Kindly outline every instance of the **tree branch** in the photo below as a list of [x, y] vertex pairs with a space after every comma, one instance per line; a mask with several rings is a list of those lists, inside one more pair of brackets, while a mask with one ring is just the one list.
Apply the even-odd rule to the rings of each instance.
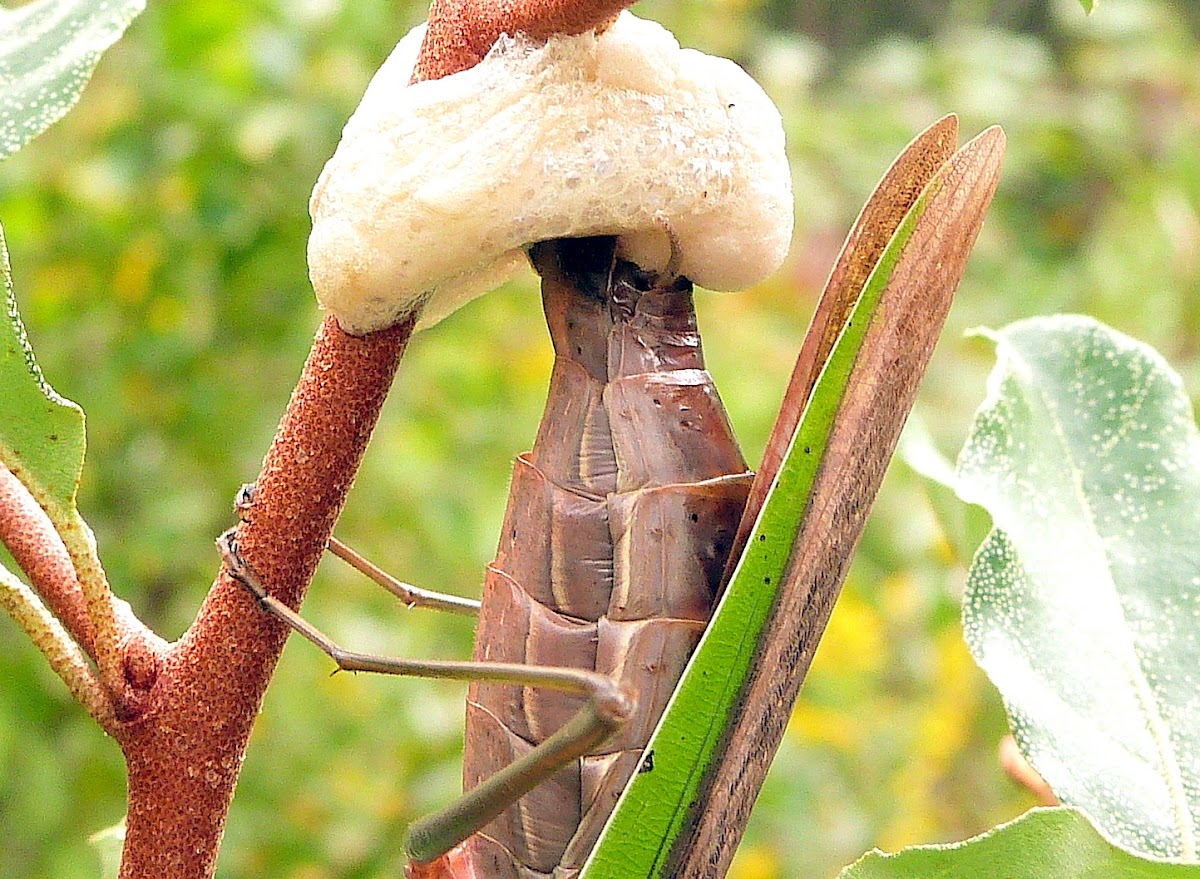
[[[146, 716], [122, 729], [118, 735], [129, 769], [129, 809], [121, 879], [198, 879], [212, 876], [219, 843], [249, 734], [287, 634], [286, 627], [264, 614], [244, 588], [222, 571], [189, 630], [167, 655]], [[279, 599], [298, 608], [344, 501], [411, 331], [412, 321], [360, 339], [344, 334], [332, 318], [325, 318], [259, 477], [254, 501], [238, 531], [237, 541], [247, 562]]]
[[[288, 632], [279, 622], [263, 613], [249, 593], [222, 571], [189, 630], [165, 655], [145, 711], [116, 731], [129, 768], [129, 811], [120, 879], [207, 879], [213, 875], [217, 852], [249, 734]], [[235, 535], [242, 557], [274, 595], [290, 607], [298, 608], [340, 512], [415, 322], [416, 315], [392, 328], [363, 337], [348, 336], [330, 316], [324, 320], [260, 474], [253, 501]], [[501, 32], [523, 31], [543, 37], [563, 27], [577, 33], [606, 23], [627, 3], [540, 1], [455, 6], [452, 0], [435, 9], [414, 79], [432, 79], [465, 69], [480, 59]]]
[[65, 546], [47, 516], [17, 477], [4, 465], [0, 463], [0, 538], [44, 602], [74, 640], [92, 660], [96, 660], [94, 630], [76, 574]]

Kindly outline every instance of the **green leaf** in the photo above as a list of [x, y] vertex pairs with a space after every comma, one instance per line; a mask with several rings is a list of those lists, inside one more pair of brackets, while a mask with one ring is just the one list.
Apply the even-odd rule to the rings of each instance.
[[1063, 802], [1083, 808], [1107, 837], [1134, 851], [1195, 862], [1200, 811], [1200, 511], [1200, 437], [1181, 380], [1155, 351], [1086, 317], [1060, 316], [1015, 323], [995, 334], [998, 362], [958, 464], [959, 495], [990, 512], [995, 528], [978, 553], [969, 577], [964, 610], [965, 634], [974, 656], [1003, 694], [1021, 749]]
[[1090, 15], [1095, 10], [1096, 0], [1080, 0], [1080, 3], [1086, 13]]
[[0, 8], [0, 158], [11, 155], [63, 116], [76, 102], [102, 53], [118, 39], [132, 20], [144, 7], [144, 0], [36, 0], [14, 9]]
[[3, 285], [5, 314], [0, 320], [0, 461], [16, 475], [57, 525], [74, 519], [75, 497], [84, 457], [84, 415], [77, 405], [59, 396], [45, 381], [35, 361], [17, 310], [4, 235], [0, 227], [0, 281]]
[[1200, 876], [1200, 867], [1139, 858], [1106, 841], [1078, 811], [1068, 808], [1033, 809], [1019, 818], [972, 839], [960, 843], [912, 847], [895, 854], [886, 854], [877, 850], [869, 853], [839, 874], [839, 879], [1195, 879]]

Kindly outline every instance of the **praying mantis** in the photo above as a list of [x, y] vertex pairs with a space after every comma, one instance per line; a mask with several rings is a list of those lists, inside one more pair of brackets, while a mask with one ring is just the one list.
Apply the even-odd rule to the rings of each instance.
[[[556, 240], [531, 247], [557, 358], [534, 451], [518, 458], [496, 561], [487, 570], [473, 662], [421, 662], [370, 656], [345, 650], [274, 598], [241, 559], [230, 533], [221, 540], [227, 568], [275, 615], [329, 654], [341, 669], [469, 680], [464, 798], [410, 828], [410, 877], [443, 878], [722, 876], [826, 620], [998, 180], [1004, 139], [992, 128], [956, 152], [957, 122], [950, 116], [916, 137], [885, 176], [852, 230], [827, 283], [758, 473], [748, 471], [701, 355], [690, 282], [672, 270], [651, 274], [618, 257], [614, 237]], [[472, 612], [471, 602], [408, 594], [410, 601]]]
[[[487, 569], [477, 640], [468, 705], [466, 776], [468, 789], [489, 791], [487, 804], [456, 807], [471, 818], [451, 813], [414, 828], [415, 858], [462, 842], [459, 826], [472, 829], [516, 790], [538, 782], [518, 807], [509, 808], [454, 856], [471, 859], [484, 876], [518, 876], [521, 869], [576, 875], [628, 778], [643, 764], [643, 747], [709, 617], [752, 480], [703, 360], [690, 282], [669, 272], [664, 282], [617, 258], [615, 237], [562, 240], [533, 247], [530, 258], [542, 277], [544, 306], [557, 357], [541, 427], [532, 452], [518, 457], [497, 560]], [[409, 670], [385, 659], [349, 657], [255, 587], [264, 604], [332, 654], [341, 668], [388, 672]], [[560, 748], [553, 744], [522, 768], [522, 760], [561, 728], [571, 730]], [[480, 671], [502, 669], [500, 681], [478, 680]], [[542, 668], [579, 668], [580, 674], [554, 672], [542, 678]]]

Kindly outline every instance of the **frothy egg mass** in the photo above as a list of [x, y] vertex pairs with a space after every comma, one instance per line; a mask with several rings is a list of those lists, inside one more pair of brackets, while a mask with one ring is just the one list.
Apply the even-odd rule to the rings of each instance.
[[681, 246], [680, 272], [702, 287], [725, 291], [747, 287], [775, 271], [787, 253], [793, 226], [791, 182], [780, 115], [762, 89], [735, 63], [682, 48], [662, 26], [624, 13], [604, 33], [555, 37], [545, 43], [505, 35], [478, 66], [442, 79], [408, 85], [425, 27], [407, 34], [374, 77], [314, 189], [310, 205], [313, 227], [308, 248], [310, 274], [318, 299], [351, 334], [383, 329], [421, 308], [421, 325], [433, 323], [474, 297], [500, 284], [520, 266], [524, 248], [540, 240], [603, 234], [620, 236], [622, 255], [651, 270], [664, 268], [670, 252], [660, 217], [666, 217]]

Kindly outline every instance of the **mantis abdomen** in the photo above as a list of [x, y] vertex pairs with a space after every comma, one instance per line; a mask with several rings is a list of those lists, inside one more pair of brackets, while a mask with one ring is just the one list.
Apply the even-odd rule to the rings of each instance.
[[[630, 775], [649, 764], [642, 751], [709, 617], [752, 479], [702, 357], [689, 281], [672, 278], [660, 286], [633, 265], [616, 259], [614, 238], [556, 242], [534, 248], [533, 260], [543, 279], [544, 305], [556, 355], [546, 408], [533, 451], [517, 458], [497, 559], [488, 569], [475, 650], [476, 660], [580, 667], [616, 677], [637, 698], [634, 716], [598, 751], [561, 769], [464, 843], [480, 874], [496, 879], [549, 875], [568, 877], [577, 874]], [[552, 690], [477, 681], [469, 690], [464, 775], [467, 790], [529, 751], [573, 716], [585, 697]]]

